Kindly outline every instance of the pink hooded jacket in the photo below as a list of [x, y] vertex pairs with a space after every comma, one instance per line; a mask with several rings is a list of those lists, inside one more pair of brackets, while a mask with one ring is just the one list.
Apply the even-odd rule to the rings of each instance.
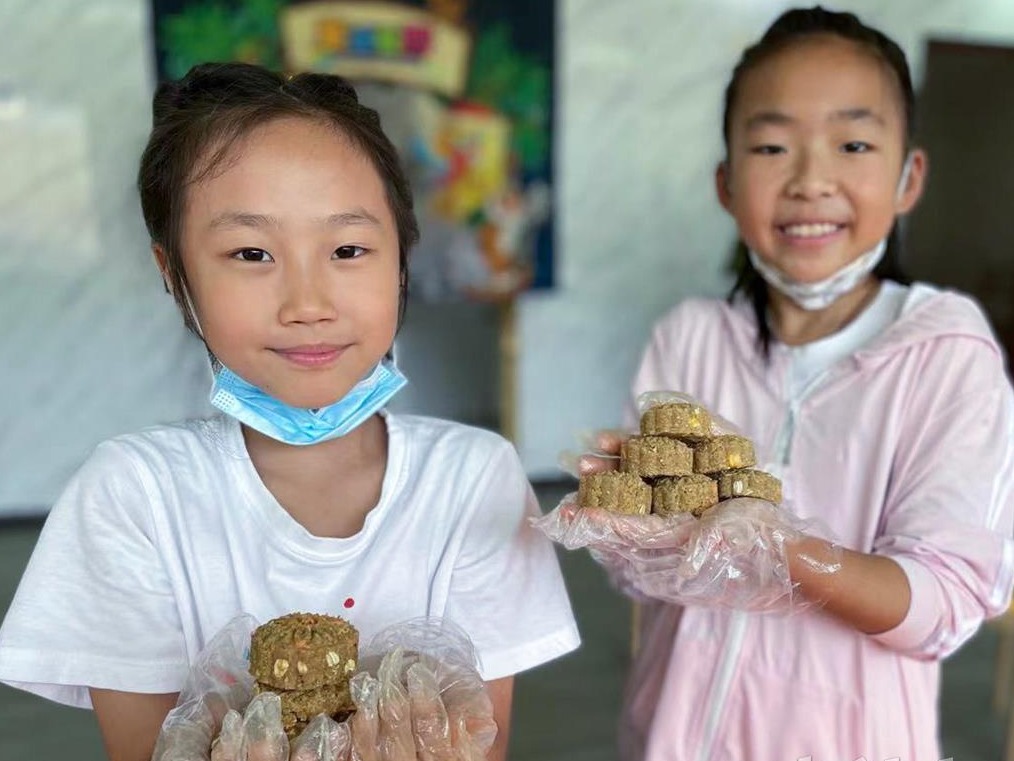
[[[978, 305], [964, 296], [917, 284], [910, 289], [901, 317], [865, 347], [833, 366], [823, 383], [801, 402], [787, 399], [789, 349], [774, 342], [767, 366], [758, 355], [755, 320], [748, 304], [698, 300], [685, 301], [658, 322], [633, 383], [633, 398], [648, 390], [683, 390], [740, 427], [758, 446], [758, 463], [783, 475], [786, 506], [803, 518], [819, 518], [843, 547], [893, 558], [906, 571], [913, 595], [907, 616], [896, 628], [875, 636], [865, 635], [817, 610], [786, 616], [741, 613], [649, 603], [644, 607], [640, 650], [633, 666], [621, 726], [621, 757], [626, 761], [934, 761], [940, 758], [937, 733], [939, 661], [963, 644], [986, 618], [1002, 613], [1010, 602], [1014, 564], [1014, 403], [1001, 352]], [[626, 421], [637, 420], [632, 405]]]

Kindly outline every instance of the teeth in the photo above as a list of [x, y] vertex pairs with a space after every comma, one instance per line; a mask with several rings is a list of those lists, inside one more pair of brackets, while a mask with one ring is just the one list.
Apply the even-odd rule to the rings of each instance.
[[789, 235], [795, 237], [817, 237], [830, 234], [835, 232], [839, 229], [839, 225], [831, 223], [818, 223], [816, 224], [800, 224], [788, 225], [783, 228], [784, 232]]

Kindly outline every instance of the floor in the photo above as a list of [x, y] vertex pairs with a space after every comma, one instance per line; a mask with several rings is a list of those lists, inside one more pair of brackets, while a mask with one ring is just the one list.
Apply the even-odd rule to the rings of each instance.
[[[510, 761], [609, 761], [615, 758], [615, 721], [629, 649], [629, 605], [609, 589], [602, 574], [584, 552], [561, 553], [561, 560], [584, 641], [580, 652], [517, 678]], [[958, 761], [999, 761], [1003, 737], [1001, 722], [991, 712], [990, 700], [995, 668], [996, 630], [986, 627], [963, 650], [945, 663], [941, 706], [944, 755]], [[0, 761], [29, 759], [43, 761], [99, 761], [104, 758], [96, 726], [89, 712], [58, 706], [0, 685]], [[6, 610], [38, 534], [38, 523], [25, 522], [0, 525], [0, 610]], [[554, 506], [566, 487], [552, 484], [539, 487], [540, 498], [546, 508]]]

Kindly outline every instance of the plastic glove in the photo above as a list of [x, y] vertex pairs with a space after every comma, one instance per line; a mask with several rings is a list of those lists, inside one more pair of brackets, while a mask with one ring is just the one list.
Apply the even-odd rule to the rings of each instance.
[[380, 745], [383, 761], [412, 761], [415, 757], [415, 743], [413, 738], [411, 708], [403, 674], [404, 653], [399, 647], [384, 656], [378, 670], [379, 691]]
[[423, 662], [416, 662], [407, 669], [406, 678], [412, 717], [412, 730], [419, 761], [437, 761], [454, 758], [448, 713], [440, 695], [440, 689], [435, 675]]
[[357, 709], [348, 722], [351, 734], [351, 761], [382, 761], [380, 749], [379, 732], [379, 699], [380, 685], [378, 680], [367, 672], [359, 672], [350, 681], [350, 692]]
[[[557, 508], [532, 523], [551, 539], [570, 549], [588, 546], [594, 559], [605, 566], [617, 588], [636, 598], [648, 598], [676, 604], [758, 611], [799, 609], [814, 604], [797, 594], [788, 570], [787, 546], [809, 534], [826, 533], [814, 522], [803, 521], [777, 505], [758, 499], [742, 498], [724, 501], [704, 512], [700, 519], [690, 515], [658, 516], [632, 516], [576, 506], [576, 494], [568, 494]], [[841, 548], [835, 548], [829, 558], [813, 559], [812, 567], [826, 573], [836, 573], [841, 567]]]
[[[239, 616], [231, 621], [213, 638], [198, 656], [181, 690], [177, 705], [169, 713], [165, 719], [153, 753], [153, 761], [208, 761], [211, 757], [211, 746], [230, 711], [239, 713], [245, 710], [253, 697], [254, 681], [248, 672], [246, 654], [251, 635], [257, 623], [251, 616]], [[227, 746], [220, 753], [228, 753], [233, 751]], [[229, 761], [229, 756], [223, 755], [224, 761]]]
[[243, 736], [243, 716], [235, 710], [230, 710], [224, 718], [219, 735], [213, 742], [211, 752], [211, 761], [242, 761], [241, 755]]
[[177, 705], [166, 718], [153, 755], [153, 761], [290, 761], [483, 761], [496, 736], [491, 702], [478, 671], [476, 654], [466, 634], [452, 624], [435, 619], [414, 619], [379, 632], [361, 653], [360, 665], [373, 671], [353, 675], [349, 689], [358, 711], [342, 725], [324, 716], [316, 717], [290, 747], [282, 728], [280, 697], [268, 691], [255, 696], [247, 661], [250, 637], [258, 622], [250, 616], [240, 616], [224, 628], [200, 654], [182, 691]]
[[[468, 637], [456, 626], [438, 619], [421, 618], [393, 626], [377, 634], [365, 648], [359, 664], [369, 669], [381, 658], [377, 673], [379, 700], [379, 744], [383, 761], [399, 761], [419, 759], [426, 761], [483, 761], [496, 736], [492, 704], [477, 668], [477, 659]], [[374, 726], [368, 713], [358, 720], [358, 713], [350, 723], [354, 748], [361, 747], [359, 723], [368, 734]], [[371, 683], [353, 681], [353, 699], [361, 706], [356, 694], [369, 706]], [[372, 761], [361, 755], [362, 761]]]
[[349, 758], [351, 747], [350, 729], [347, 723], [339, 723], [325, 715], [319, 715], [312, 719], [306, 728], [292, 743], [289, 757], [290, 761], [344, 761]]
[[289, 761], [289, 743], [282, 724], [281, 698], [276, 694], [269, 691], [255, 696], [244, 713], [243, 726], [243, 738], [240, 758], [246, 761]]

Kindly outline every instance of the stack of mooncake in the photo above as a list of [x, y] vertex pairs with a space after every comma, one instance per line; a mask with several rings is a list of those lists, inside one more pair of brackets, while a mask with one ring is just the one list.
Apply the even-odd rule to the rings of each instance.
[[272, 620], [258, 627], [252, 634], [250, 652], [250, 671], [256, 681], [256, 692], [272, 691], [280, 696], [283, 727], [291, 740], [299, 734], [316, 715], [324, 713], [339, 721], [343, 720], [356, 709], [350, 695], [349, 682], [357, 667], [358, 649], [358, 631], [342, 618], [319, 614], [293, 613]]
[[640, 435], [630, 437], [622, 446], [619, 470], [581, 476], [577, 501], [581, 507], [598, 507], [626, 514], [643, 515], [652, 513], [664, 516], [687, 512], [697, 517], [722, 500], [751, 496], [778, 504], [782, 498], [780, 481], [772, 475], [754, 468], [756, 458], [752, 442], [747, 438], [735, 435], [713, 435], [711, 415], [702, 407], [691, 403], [678, 402], [652, 406], [641, 416]]

